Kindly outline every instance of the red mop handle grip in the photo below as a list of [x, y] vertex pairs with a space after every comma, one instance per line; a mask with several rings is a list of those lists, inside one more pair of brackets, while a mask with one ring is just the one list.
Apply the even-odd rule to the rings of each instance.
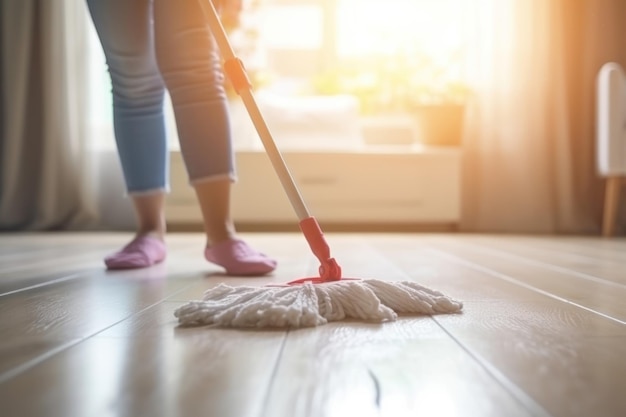
[[336, 281], [341, 280], [341, 268], [337, 263], [335, 259], [331, 258], [330, 249], [325, 239], [321, 229], [318, 223], [314, 217], [309, 217], [300, 221], [299, 225], [313, 253], [320, 262], [319, 273], [322, 281]]

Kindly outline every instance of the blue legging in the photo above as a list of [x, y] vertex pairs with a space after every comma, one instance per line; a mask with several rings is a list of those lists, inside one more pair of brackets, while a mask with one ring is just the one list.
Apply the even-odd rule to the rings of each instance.
[[200, 0], [87, 0], [90, 13], [103, 48], [112, 83], [114, 127], [116, 142], [128, 192], [132, 194], [166, 190], [168, 186], [168, 154], [163, 106], [166, 87], [172, 100], [181, 150], [191, 183], [207, 180], [226, 179], [235, 180], [235, 171], [229, 124], [227, 101], [223, 86], [223, 76], [218, 50], [202, 13]]

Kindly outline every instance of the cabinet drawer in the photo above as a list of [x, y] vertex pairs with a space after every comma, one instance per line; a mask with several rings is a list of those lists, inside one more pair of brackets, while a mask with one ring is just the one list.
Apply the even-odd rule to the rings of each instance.
[[[321, 221], [356, 223], [456, 222], [459, 217], [459, 175], [460, 157], [458, 152], [416, 152], [398, 153], [334, 152], [283, 152], [285, 161], [311, 214]], [[238, 182], [234, 185], [232, 202], [234, 220], [242, 222], [290, 222], [298, 221], [266, 153], [252, 152], [237, 152]], [[172, 192], [168, 199], [168, 216], [170, 221], [195, 222], [200, 220], [194, 193], [188, 185], [182, 161], [179, 155], [172, 158]]]

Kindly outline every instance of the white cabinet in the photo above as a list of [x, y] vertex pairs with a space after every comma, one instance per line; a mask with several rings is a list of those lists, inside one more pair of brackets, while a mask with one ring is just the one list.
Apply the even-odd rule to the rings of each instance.
[[[283, 151], [283, 157], [311, 214], [322, 223], [358, 225], [413, 224], [456, 224], [460, 215], [460, 148], [431, 148], [414, 145], [397, 146], [364, 146], [361, 150], [339, 151]], [[236, 156], [239, 179], [233, 190], [233, 215], [236, 223], [262, 225], [269, 227], [273, 224], [297, 223], [297, 219], [266, 154], [262, 151], [238, 151]], [[176, 152], [171, 157], [171, 192], [167, 200], [167, 217], [170, 224], [200, 223], [201, 219], [194, 193], [189, 186], [180, 154]]]

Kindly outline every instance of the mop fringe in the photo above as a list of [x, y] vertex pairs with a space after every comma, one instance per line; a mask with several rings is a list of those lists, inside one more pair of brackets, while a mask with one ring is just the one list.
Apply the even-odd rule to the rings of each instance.
[[450, 298], [439, 292], [410, 281], [392, 282], [370, 279], [368, 280], [347, 280], [324, 284], [306, 284], [284, 287], [255, 287], [251, 286], [231, 287], [223, 283], [206, 291], [202, 300], [191, 301], [177, 309], [174, 314], [178, 318], [180, 326], [194, 326], [211, 325], [219, 327], [256, 328], [266, 327], [287, 328], [311, 327], [325, 324], [329, 322], [353, 319], [371, 322], [384, 322], [396, 320], [399, 314], [406, 315], [427, 315], [457, 313], [462, 310], [462, 303]]

